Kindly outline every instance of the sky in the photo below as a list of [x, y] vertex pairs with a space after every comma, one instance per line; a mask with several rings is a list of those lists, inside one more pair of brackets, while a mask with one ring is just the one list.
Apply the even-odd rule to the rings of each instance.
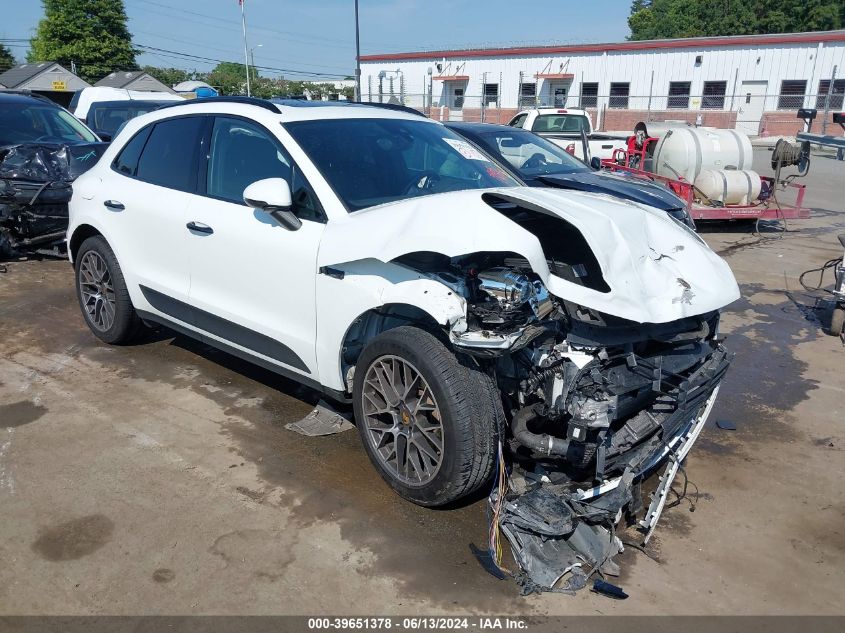
[[[627, 20], [631, 0], [536, 0], [529, 2], [494, 0], [359, 0], [361, 54], [435, 49], [532, 44], [610, 42], [623, 40], [628, 33]], [[354, 0], [245, 0], [248, 42], [263, 75], [327, 80], [354, 74]], [[191, 70], [209, 71], [219, 60], [244, 61], [240, 8], [237, 0], [124, 0], [134, 44], [144, 49], [138, 60], [140, 65], [169, 66]], [[5, 9], [0, 27], [0, 39], [23, 62], [28, 48], [27, 43], [43, 14], [40, 0], [0, 0], [1, 4], [14, 5], [14, 10]]]

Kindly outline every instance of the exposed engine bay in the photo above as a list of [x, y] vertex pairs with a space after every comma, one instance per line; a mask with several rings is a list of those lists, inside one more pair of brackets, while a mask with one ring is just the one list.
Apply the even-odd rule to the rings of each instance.
[[95, 164], [108, 145], [104, 143], [88, 143], [76, 145], [32, 143], [0, 147], [0, 259], [26, 254], [62, 255], [68, 223], [68, 206], [72, 193], [71, 182]]
[[[451, 258], [433, 253], [415, 253], [396, 260], [445, 284], [467, 301], [466, 329], [449, 334], [455, 349], [469, 354], [498, 387], [502, 399], [501, 456], [497, 486], [489, 498], [492, 513], [490, 553], [500, 550], [496, 541], [502, 533], [508, 541], [519, 569], [512, 572], [526, 593], [551, 590], [567, 592], [582, 588], [593, 573], [616, 575], [619, 571], [613, 557], [624, 549], [615, 529], [620, 520], [638, 521], [646, 542], [662, 509], [670, 484], [700, 429], [731, 359], [718, 338], [718, 310], [661, 324], [635, 323], [551, 296], [526, 259], [511, 253], [479, 253]], [[590, 248], [576, 229], [561, 237], [560, 222], [534, 215], [531, 230], [539, 237], [554, 234], [546, 224], [555, 223], [556, 235], [544, 247], [550, 272], [564, 279], [605, 293], [609, 290]], [[644, 506], [640, 485], [643, 478], [668, 462], [666, 474], [648, 509]], [[492, 562], [502, 570], [501, 559]]]

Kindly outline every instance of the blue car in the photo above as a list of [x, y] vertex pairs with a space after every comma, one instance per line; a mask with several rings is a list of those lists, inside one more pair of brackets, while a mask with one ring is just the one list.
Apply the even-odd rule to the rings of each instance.
[[602, 193], [644, 204], [663, 210], [675, 219], [694, 229], [695, 225], [687, 210], [687, 205], [683, 200], [664, 186], [633, 176], [616, 175], [595, 170], [580, 160], [553, 143], [529, 131], [508, 126], [482, 123], [449, 122], [445, 125], [471, 142], [492, 157], [505, 169], [528, 186], [547, 187]]

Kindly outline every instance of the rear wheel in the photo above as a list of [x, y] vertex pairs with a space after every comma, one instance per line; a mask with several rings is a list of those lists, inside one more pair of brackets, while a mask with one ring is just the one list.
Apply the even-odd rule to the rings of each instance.
[[104, 238], [100, 236], [94, 236], [85, 240], [78, 250], [75, 271], [77, 295], [86, 324], [97, 337], [109, 344], [122, 344], [130, 342], [137, 334], [141, 327], [141, 321], [133, 307], [123, 275], [114, 253]]
[[353, 392], [356, 421], [365, 449], [379, 473], [391, 487], [403, 497], [426, 507], [443, 505], [470, 494], [489, 479], [493, 467], [497, 438], [495, 398], [489, 380], [477, 370], [461, 364], [456, 356], [433, 335], [416, 327], [399, 327], [383, 333], [373, 339], [363, 351], [356, 368]]

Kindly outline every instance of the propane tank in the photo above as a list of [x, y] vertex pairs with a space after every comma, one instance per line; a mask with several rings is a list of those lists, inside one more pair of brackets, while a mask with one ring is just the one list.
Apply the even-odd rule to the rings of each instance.
[[[752, 147], [748, 137], [738, 131], [703, 127], [668, 126], [661, 130], [654, 129], [660, 137], [653, 154], [652, 169], [657, 174], [671, 178], [682, 178], [694, 184], [703, 170], [745, 170], [751, 168], [753, 159]], [[654, 133], [651, 128], [659, 126], [649, 125], [649, 132]]]
[[703, 195], [713, 201], [718, 201], [724, 204], [733, 204], [746, 205], [751, 203], [759, 198], [762, 184], [760, 176], [756, 172], [749, 170], [731, 170], [703, 169], [695, 180], [696, 196]]

